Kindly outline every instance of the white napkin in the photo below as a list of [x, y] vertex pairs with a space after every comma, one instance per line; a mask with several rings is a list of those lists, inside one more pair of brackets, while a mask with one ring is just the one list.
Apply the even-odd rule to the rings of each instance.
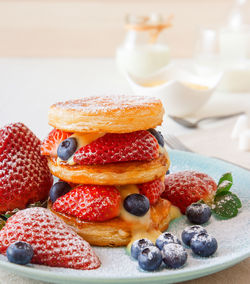
[[245, 151], [250, 151], [250, 118], [246, 115], [241, 115], [237, 120], [233, 129], [231, 137], [233, 138], [231, 139], [238, 139], [238, 146], [240, 150]]

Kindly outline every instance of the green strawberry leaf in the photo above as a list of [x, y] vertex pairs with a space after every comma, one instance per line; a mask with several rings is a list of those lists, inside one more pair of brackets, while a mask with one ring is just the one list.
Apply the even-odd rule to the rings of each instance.
[[2, 219], [0, 219], [0, 230], [5, 226], [6, 222]]
[[212, 206], [212, 210], [217, 216], [218, 217], [224, 219], [229, 219], [236, 216], [238, 213], [238, 208], [241, 208], [242, 205], [240, 199], [234, 194], [228, 191], [229, 192], [222, 192], [216, 196], [214, 200], [214, 204]]
[[42, 207], [47, 208], [47, 200], [46, 200], [42, 202], [40, 201], [30, 204], [26, 207], [30, 208], [37, 207]]
[[231, 181], [229, 182], [233, 183], [233, 179], [232, 174], [231, 172], [226, 172], [228, 173], [223, 174], [220, 179], [218, 183], [218, 187], [223, 181]]
[[[0, 214], [0, 219], [1, 217], [0, 222], [1, 220], [1, 219], [5, 221], [7, 221], [7, 219], [19, 211], [21, 210], [17, 208], [10, 211], [5, 212], [5, 214]], [[40, 207], [47, 208], [47, 200], [43, 201], [39, 201], [28, 205], [27, 208]], [[1, 228], [1, 224], [0, 226]]]

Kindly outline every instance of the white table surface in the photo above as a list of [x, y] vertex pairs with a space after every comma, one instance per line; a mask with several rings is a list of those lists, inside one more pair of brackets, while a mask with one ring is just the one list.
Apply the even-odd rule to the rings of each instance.
[[[48, 109], [51, 104], [55, 102], [91, 95], [110, 94], [131, 94], [132, 92], [127, 82], [117, 70], [114, 60], [109, 58], [89, 59], [85, 58], [79, 59], [30, 59], [32, 58], [16, 59], [0, 59], [0, 121], [1, 125], [11, 122], [22, 121], [36, 133], [40, 138], [46, 137], [48, 131], [47, 116]], [[200, 110], [194, 117], [199, 117], [216, 114], [229, 113], [244, 110], [250, 114], [250, 94], [231, 94], [215, 93], [207, 105]], [[179, 135], [190, 131], [167, 119], [168, 132]], [[214, 127], [215, 123], [210, 126]]]
[[[101, 58], [97, 59], [57, 59], [51, 58], [45, 59], [15, 58], [9, 59], [5, 58], [0, 60], [0, 127], [8, 123], [20, 121], [26, 124], [38, 137], [42, 138], [47, 135], [49, 127], [47, 123], [47, 112], [50, 105], [55, 102], [91, 95], [110, 94], [130, 94], [132, 93], [128, 84], [124, 78], [120, 75], [116, 68], [114, 60]], [[215, 93], [209, 103], [194, 116], [196, 117], [240, 111], [244, 110], [250, 114], [250, 94], [231, 94]], [[201, 280], [197, 280], [193, 283], [237, 283], [235, 282], [223, 282], [226, 280], [217, 281], [227, 276], [227, 279], [232, 279], [233, 275], [240, 273], [244, 277], [240, 283], [247, 283], [250, 277], [249, 272], [244, 271], [244, 267], [249, 265], [249, 259], [246, 263], [240, 264], [234, 268], [227, 270], [230, 273], [222, 272], [218, 273], [219, 277], [213, 276], [206, 277]], [[24, 284], [37, 283], [39, 282], [23, 279], [0, 270], [0, 283], [10, 284], [15, 283]], [[195, 133], [195, 130], [188, 130], [167, 119], [166, 123], [169, 132], [178, 135], [190, 134]], [[206, 127], [211, 128], [227, 123], [222, 121], [218, 123], [207, 124]]]

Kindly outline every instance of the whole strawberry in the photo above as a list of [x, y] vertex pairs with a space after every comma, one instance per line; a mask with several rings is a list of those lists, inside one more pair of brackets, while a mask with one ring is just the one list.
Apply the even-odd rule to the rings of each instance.
[[52, 176], [49, 170], [46, 157], [41, 156], [40, 151], [41, 142], [23, 123], [12, 123], [0, 129], [0, 213], [17, 208], [21, 209], [25, 208], [27, 204], [46, 199], [48, 195], [48, 193], [53, 181]]
[[138, 161], [145, 161], [154, 159], [158, 157], [159, 153], [159, 147], [158, 143], [156, 139], [150, 132], [144, 130], [130, 133], [117, 134], [113, 133], [109, 133], [101, 137], [89, 144], [81, 148], [75, 153], [73, 158], [76, 163], [84, 165], [100, 164], [104, 164], [117, 162]]
[[120, 212], [121, 198], [120, 193], [116, 187], [112, 186], [90, 185], [80, 185], [59, 198], [54, 202], [53, 206], [53, 210], [73, 216], [86, 221], [105, 221], [113, 218], [118, 216]]
[[158, 200], [162, 194], [164, 192], [165, 188], [163, 181], [161, 179], [157, 179], [146, 183], [140, 184], [138, 186], [141, 194], [146, 196], [149, 200], [151, 205], [154, 205]]
[[54, 267], [59, 267], [79, 269], [97, 269], [100, 265], [100, 261], [88, 243], [79, 236], [57, 216], [47, 209], [43, 208], [30, 208], [17, 212], [16, 214], [9, 218], [4, 228], [0, 232], [0, 253], [5, 254], [8, 247], [17, 241], [22, 241], [26, 242], [32, 246], [34, 254], [31, 260], [32, 263], [41, 264]]
[[170, 174], [165, 177], [165, 190], [161, 197], [168, 199], [172, 204], [180, 208], [181, 212], [185, 215], [186, 208], [193, 203], [198, 201], [202, 199], [203, 201], [208, 203], [212, 201], [214, 197], [217, 187], [216, 183], [211, 177], [206, 174], [195, 171], [181, 171], [183, 172], [178, 172]]

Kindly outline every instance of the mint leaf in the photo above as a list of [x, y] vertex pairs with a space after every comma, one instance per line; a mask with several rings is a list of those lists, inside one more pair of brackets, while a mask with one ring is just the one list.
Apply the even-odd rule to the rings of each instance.
[[218, 187], [223, 181], [231, 181], [229, 182], [233, 183], [233, 179], [232, 174], [231, 172], [226, 172], [228, 173], [223, 174], [218, 183]]
[[216, 193], [216, 196], [223, 192], [228, 192], [230, 189], [232, 185], [232, 182], [228, 180], [225, 180], [223, 181], [218, 185]]
[[219, 217], [224, 219], [228, 219], [234, 217], [238, 214], [238, 208], [241, 208], [241, 202], [239, 198], [234, 194], [230, 192], [222, 192], [216, 196], [214, 200], [214, 204], [212, 206], [212, 211]]

